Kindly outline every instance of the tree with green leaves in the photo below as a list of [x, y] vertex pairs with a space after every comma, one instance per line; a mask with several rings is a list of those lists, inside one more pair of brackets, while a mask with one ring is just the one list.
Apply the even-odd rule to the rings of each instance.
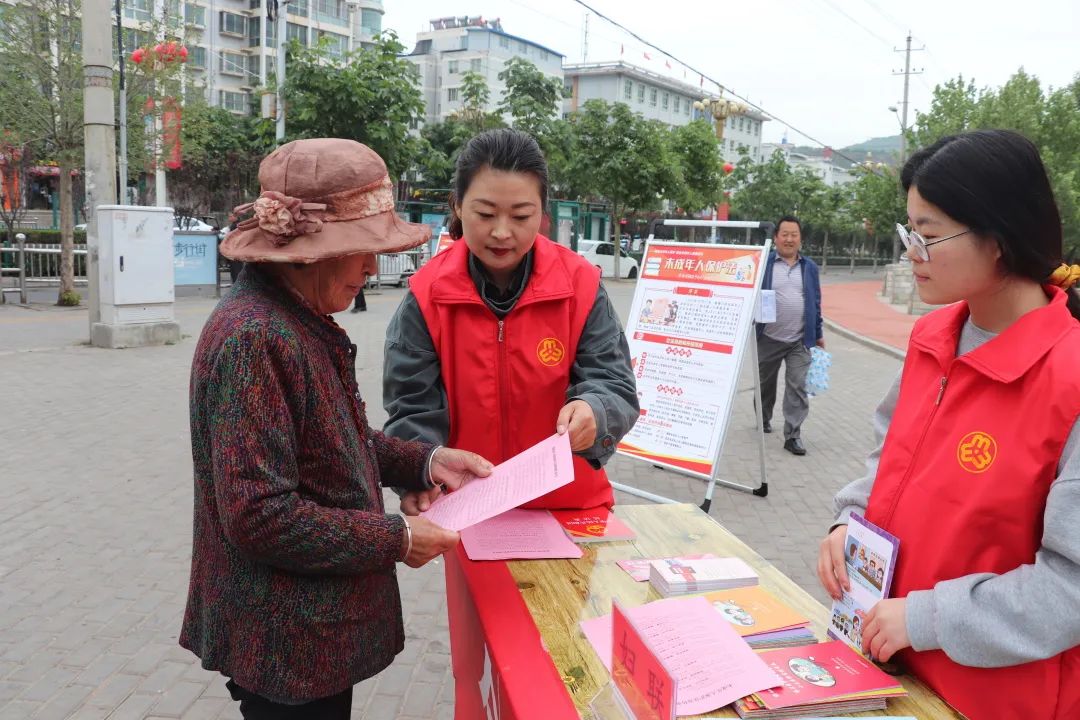
[[477, 134], [486, 130], [506, 126], [499, 114], [486, 111], [491, 93], [483, 76], [471, 71], [463, 74], [460, 92], [462, 100], [462, 109], [455, 113], [456, 119], [473, 135]]
[[714, 127], [703, 118], [671, 130], [671, 142], [673, 154], [682, 170], [683, 181], [677, 194], [670, 198], [688, 215], [716, 205], [722, 200], [724, 180], [723, 164]]
[[170, 172], [170, 197], [178, 215], [197, 216], [212, 214], [225, 217], [234, 207], [258, 195], [258, 165], [272, 146], [262, 145], [253, 127], [254, 119], [239, 117], [223, 108], [213, 107], [201, 101], [192, 101], [185, 107], [182, 131], [182, 167]]
[[335, 56], [324, 39], [314, 47], [305, 48], [294, 42], [289, 48], [288, 69], [284, 90], [287, 113], [286, 131], [289, 138], [334, 137], [352, 139], [368, 145], [384, 159], [393, 178], [397, 178], [415, 162], [422, 146], [418, 139], [409, 133], [409, 127], [423, 114], [424, 108], [415, 65], [400, 56], [405, 48], [392, 32], [377, 37], [372, 47], [359, 49], [340, 58]]
[[[683, 190], [680, 167], [669, 143], [667, 128], [658, 122], [646, 120], [622, 103], [611, 105], [601, 100], [586, 101], [582, 110], [571, 117], [574, 150], [570, 170], [580, 181], [583, 194], [599, 197], [610, 203], [612, 210], [612, 231], [618, 244], [619, 220], [630, 210], [646, 211], [658, 208], [662, 199], [678, 196]], [[620, 254], [615, 252], [615, 270], [618, 275]]]
[[508, 61], [497, 77], [506, 85], [497, 111], [510, 117], [514, 128], [532, 135], [544, 149], [546, 139], [559, 116], [561, 102], [565, 95], [565, 89], [560, 79], [546, 75], [532, 63], [522, 57], [515, 57]]
[[826, 187], [823, 181], [806, 168], [792, 169], [788, 164], [782, 152], [777, 150], [768, 158], [758, 163], [745, 156], [738, 162], [730, 177], [732, 189], [732, 213], [740, 219], [773, 221], [786, 214], [800, 215], [822, 201], [818, 196], [824, 192]]
[[73, 238], [74, 218], [72, 177], [82, 164], [84, 139], [83, 122], [83, 69], [80, 51], [81, 43], [80, 2], [76, 0], [24, 0], [2, 8], [0, 23], [0, 56], [4, 69], [0, 76], [0, 129], [17, 130], [27, 144], [35, 145], [42, 159], [55, 161], [59, 171], [59, 208], [61, 239], [59, 305], [77, 305], [81, 299], [74, 289]]
[[973, 80], [965, 83], [962, 77], [948, 81], [934, 89], [930, 108], [924, 113], [918, 112], [910, 137], [915, 148], [926, 147], [946, 135], [982, 128], [998, 128], [1015, 130], [1025, 135], [1038, 147], [1046, 167], [1062, 215], [1067, 254], [1080, 257], [1080, 155], [1075, 151], [1080, 145], [1080, 74], [1064, 87], [1044, 90], [1038, 79], [1020, 68], [1001, 88], [976, 90]]

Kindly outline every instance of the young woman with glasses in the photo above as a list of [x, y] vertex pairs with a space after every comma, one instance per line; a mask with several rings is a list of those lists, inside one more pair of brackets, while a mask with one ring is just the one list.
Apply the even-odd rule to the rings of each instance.
[[868, 458], [868, 473], [836, 495], [837, 523], [820, 547], [818, 570], [823, 585], [834, 598], [851, 585], [844, 569], [845, 524], [855, 511], [901, 539], [891, 598], [881, 601], [865, 618], [862, 647], [877, 660], [897, 659], [971, 720], [1019, 717], [1046, 720], [1080, 718], [1080, 302], [1073, 285], [1080, 279], [1080, 265], [1064, 264], [1062, 224], [1044, 166], [1034, 145], [1014, 131], [986, 130], [947, 137], [913, 155], [901, 172], [911, 230], [899, 227], [923, 302], [945, 306], [920, 319], [913, 328], [902, 373], [874, 415], [880, 445]]

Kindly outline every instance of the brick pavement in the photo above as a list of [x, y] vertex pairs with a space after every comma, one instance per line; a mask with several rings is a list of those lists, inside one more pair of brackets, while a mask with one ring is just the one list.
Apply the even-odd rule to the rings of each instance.
[[[0, 306], [0, 699], [0, 720], [34, 718], [122, 719], [127, 718], [240, 718], [219, 677], [200, 668], [194, 658], [176, 644], [189, 575], [192, 491], [187, 413], [187, 381], [194, 340], [213, 301], [185, 298], [176, 308], [186, 338], [176, 346], [115, 351], [86, 347], [86, 311]], [[801, 459], [782, 451], [778, 435], [768, 436], [769, 497], [762, 498], [718, 487], [711, 514], [821, 600], [813, 572], [817, 541], [831, 516], [830, 497], [837, 487], [860, 472], [862, 458], [870, 444], [869, 413], [899, 368], [899, 361], [842, 338], [829, 337], [834, 358], [832, 390], [815, 399], [803, 436], [811, 454]], [[367, 718], [451, 718], [453, 701], [441, 566], [433, 563], [422, 570], [400, 572], [408, 639], [405, 651], [389, 670], [355, 688], [355, 715]], [[340, 316], [358, 346], [358, 376], [375, 424], [384, 419], [379, 406], [382, 332], [403, 291], [387, 290], [370, 296], [368, 314]], [[722, 468], [724, 478], [756, 485], [757, 455], [749, 391], [743, 389], [736, 404]], [[676, 499], [701, 502], [704, 483], [617, 456], [609, 466], [613, 479]], [[610, 292], [623, 313], [628, 309], [633, 286], [616, 283]]]

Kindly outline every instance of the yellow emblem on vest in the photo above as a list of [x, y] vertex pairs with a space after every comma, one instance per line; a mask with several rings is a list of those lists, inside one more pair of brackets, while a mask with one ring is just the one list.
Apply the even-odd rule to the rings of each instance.
[[996, 440], [991, 436], [984, 432], [975, 431], [967, 434], [960, 441], [957, 451], [957, 457], [960, 465], [965, 471], [976, 474], [981, 473], [989, 469], [995, 460], [998, 452]]
[[557, 338], [549, 337], [541, 340], [537, 347], [537, 357], [542, 364], [549, 367], [557, 365], [563, 360], [565, 353], [563, 345]]

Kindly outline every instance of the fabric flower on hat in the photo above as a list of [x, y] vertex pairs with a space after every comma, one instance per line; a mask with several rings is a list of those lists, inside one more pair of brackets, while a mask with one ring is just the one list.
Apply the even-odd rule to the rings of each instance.
[[[261, 229], [274, 235], [289, 236], [295, 235], [295, 221], [293, 212], [286, 200], [291, 199], [276, 192], [268, 192], [254, 202], [253, 210]], [[296, 199], [292, 199], [298, 206], [300, 201]]]

